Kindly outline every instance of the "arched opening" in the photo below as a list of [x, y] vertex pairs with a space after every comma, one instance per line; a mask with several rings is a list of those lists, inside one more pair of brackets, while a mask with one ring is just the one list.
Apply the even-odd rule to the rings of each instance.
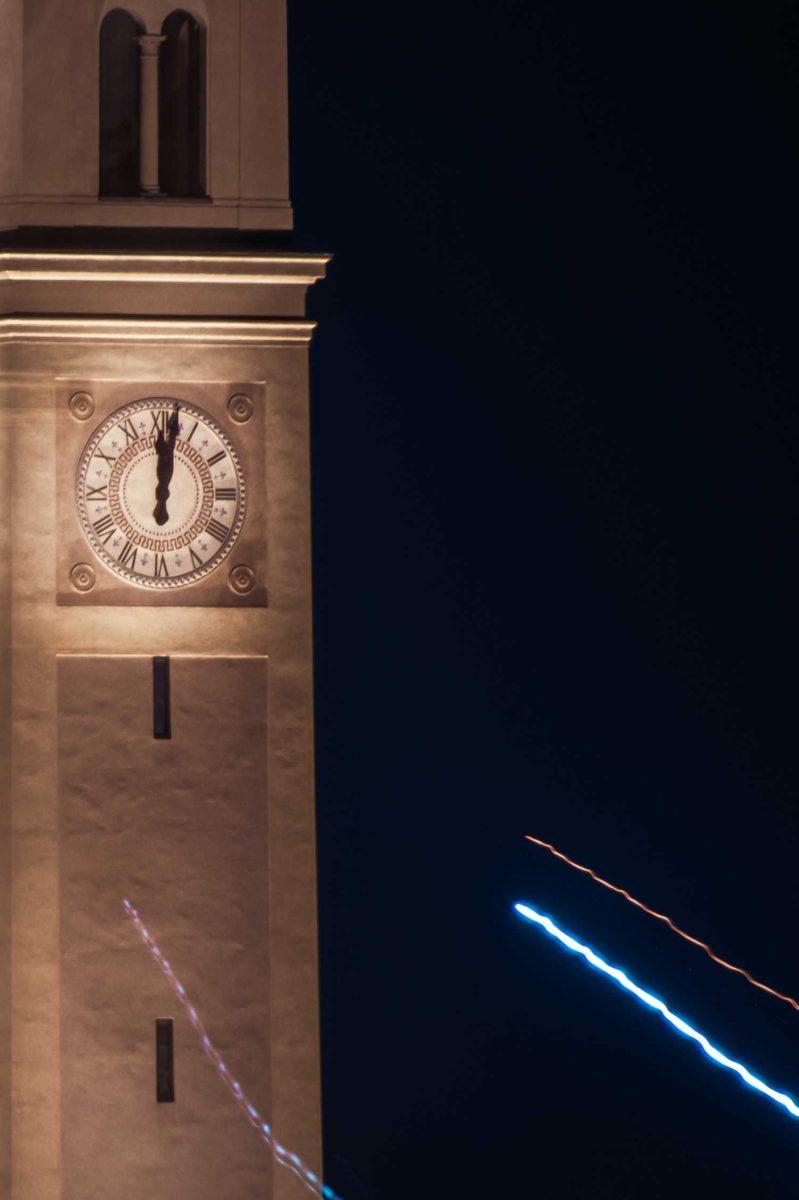
[[100, 30], [100, 194], [108, 196], [130, 196], [139, 194], [139, 138], [140, 82], [138, 37], [145, 31], [130, 14], [122, 9], [114, 9], [104, 18]]
[[178, 197], [195, 197], [206, 195], [206, 36], [204, 27], [190, 14], [183, 10], [175, 10], [164, 21], [161, 32], [165, 39], [160, 50], [159, 73], [159, 184], [163, 194]]

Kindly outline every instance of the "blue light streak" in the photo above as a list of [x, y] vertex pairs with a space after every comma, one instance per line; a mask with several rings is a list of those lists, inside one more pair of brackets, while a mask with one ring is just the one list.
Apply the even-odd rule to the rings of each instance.
[[198, 1036], [203, 1049], [249, 1122], [258, 1133], [279, 1164], [289, 1169], [318, 1200], [342, 1200], [339, 1196], [312, 1171], [306, 1167], [300, 1158], [277, 1141], [271, 1127], [247, 1096], [239, 1083], [233, 1076], [206, 1032], [203, 1022], [189, 999], [185, 988], [175, 974], [170, 964], [143, 923], [138, 912], [128, 899], [123, 899], [123, 907], [149, 951], [176, 994]]
[[593, 951], [562, 930], [549, 918], [539, 913], [528, 905], [517, 903], [513, 906], [517, 913], [527, 920], [540, 926], [551, 936], [569, 950], [581, 956], [593, 967], [614, 979], [618, 984], [660, 1015], [684, 1036], [698, 1043], [707, 1056], [719, 1065], [736, 1074], [752, 1089], [761, 1093], [782, 1107], [794, 1117], [799, 1117], [799, 1105], [788, 1095], [776, 1090], [751, 1073], [746, 1067], [731, 1058], [710, 1043], [707, 1038], [680, 1017], [671, 1012], [663, 1001], [638, 986], [621, 970], [608, 964]]

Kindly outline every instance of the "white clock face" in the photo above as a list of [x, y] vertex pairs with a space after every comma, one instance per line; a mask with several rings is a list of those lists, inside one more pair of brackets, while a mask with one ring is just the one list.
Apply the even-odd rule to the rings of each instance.
[[197, 406], [170, 398], [159, 397], [139, 400], [116, 411], [96, 430], [82, 453], [76, 479], [76, 504], [81, 527], [95, 555], [112, 571], [134, 585], [162, 590], [192, 584], [216, 568], [232, 549], [244, 521], [246, 497], [244, 478], [235, 448], [218, 424]]

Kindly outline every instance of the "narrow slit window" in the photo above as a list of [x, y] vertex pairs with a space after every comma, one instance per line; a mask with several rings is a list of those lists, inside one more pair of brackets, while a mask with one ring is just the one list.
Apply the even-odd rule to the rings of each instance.
[[173, 1103], [175, 1099], [174, 1076], [174, 1056], [173, 1019], [156, 1019], [156, 1093], [158, 1103]]
[[171, 739], [172, 735], [171, 728], [170, 666], [169, 657], [153, 657], [153, 735], [155, 739]]

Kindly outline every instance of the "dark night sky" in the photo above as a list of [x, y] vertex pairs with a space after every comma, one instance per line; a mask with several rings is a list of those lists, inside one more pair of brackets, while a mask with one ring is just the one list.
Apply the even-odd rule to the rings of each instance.
[[796, 752], [799, 604], [797, 282], [799, 191], [799, 2], [622, 4], [527, 0], [441, 0], [423, 7], [296, 0], [290, 6], [294, 194], [299, 246], [336, 254], [311, 306], [320, 328], [313, 348], [316, 660], [323, 1026], [327, 1173], [344, 1200], [525, 1196], [590, 1198], [794, 1196], [799, 1124], [716, 1067], [651, 1014], [510, 912], [515, 898], [539, 905], [775, 1085], [799, 1097], [799, 1015], [719, 969], [657, 924], [521, 841], [526, 830], [553, 841], [779, 987], [799, 993], [799, 765]]

